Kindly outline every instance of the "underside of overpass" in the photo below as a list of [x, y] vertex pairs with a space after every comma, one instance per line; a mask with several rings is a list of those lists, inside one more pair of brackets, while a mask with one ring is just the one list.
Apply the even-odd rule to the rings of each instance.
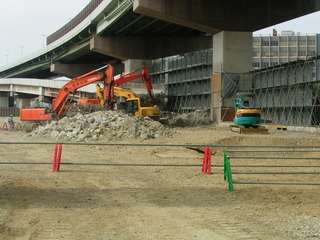
[[[48, 78], [58, 75], [64, 75], [70, 77], [75, 77], [92, 69], [110, 62], [121, 65], [123, 60], [132, 59], [152, 59], [204, 49], [212, 48], [212, 35], [224, 31], [251, 32], [311, 13], [320, 10], [320, 0], [314, 0], [249, 0], [245, 1], [237, 0], [159, 0], [155, 1], [147, 0], [92, 0], [82, 12], [55, 33], [48, 37], [48, 50], [33, 59], [28, 59], [18, 64], [0, 69], [0, 77], [21, 77]], [[81, 21], [89, 21], [89, 23], [70, 38], [65, 41], [59, 42], [71, 29], [75, 29]], [[94, 14], [94, 10], [102, 11], [89, 20], [85, 18]], [[70, 71], [60, 70], [61, 64], [65, 64]]]

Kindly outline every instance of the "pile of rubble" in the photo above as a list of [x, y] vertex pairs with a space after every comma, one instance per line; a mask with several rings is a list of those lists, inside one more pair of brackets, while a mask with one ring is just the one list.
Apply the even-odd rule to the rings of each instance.
[[50, 137], [56, 140], [85, 141], [108, 139], [120, 139], [124, 137], [147, 139], [170, 136], [170, 133], [162, 124], [147, 117], [143, 118], [129, 116], [120, 111], [100, 111], [88, 114], [77, 113], [74, 117], [65, 117], [58, 121], [53, 121], [45, 126], [41, 126], [25, 136], [28, 137], [46, 138]]

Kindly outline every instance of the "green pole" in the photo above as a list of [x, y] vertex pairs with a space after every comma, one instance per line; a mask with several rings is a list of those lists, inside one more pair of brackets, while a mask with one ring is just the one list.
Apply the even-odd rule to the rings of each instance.
[[233, 192], [234, 190], [233, 182], [232, 178], [232, 174], [231, 167], [230, 158], [229, 158], [227, 153], [225, 151], [224, 156], [224, 179], [228, 181], [229, 189], [230, 192]]
[[224, 152], [224, 180], [227, 180], [227, 173], [226, 164], [226, 160], [228, 157], [228, 152]]

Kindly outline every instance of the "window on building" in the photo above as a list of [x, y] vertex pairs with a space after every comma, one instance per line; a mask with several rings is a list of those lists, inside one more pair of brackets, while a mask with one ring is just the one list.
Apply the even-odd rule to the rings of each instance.
[[271, 41], [270, 44], [272, 46], [278, 46], [279, 44], [279, 42], [277, 41]]
[[281, 51], [279, 55], [282, 57], [287, 57], [288, 55], [289, 54], [285, 51], [282, 51], [282, 53]]
[[306, 46], [306, 40], [300, 40], [299, 43], [300, 46]]
[[308, 45], [311, 46], [315, 46], [316, 45], [315, 40], [308, 40]]
[[289, 46], [297, 46], [297, 41], [295, 40], [290, 40], [289, 42]]
[[253, 41], [253, 46], [260, 46], [260, 41]]
[[298, 54], [298, 56], [306, 56], [306, 51], [299, 51]]
[[315, 56], [316, 55], [315, 51], [308, 51], [308, 56]]
[[269, 46], [270, 42], [268, 41], [262, 41], [261, 45], [264, 46]]
[[253, 62], [253, 68], [259, 68], [260, 67], [260, 63], [258, 62]]
[[288, 44], [286, 40], [282, 40], [284, 41], [280, 41], [280, 46], [287, 46]]
[[297, 52], [295, 51], [290, 51], [289, 54], [289, 56], [297, 56]]
[[260, 57], [260, 52], [253, 52], [253, 57]]
[[279, 55], [278, 51], [271, 51], [270, 54], [271, 57], [277, 57]]
[[270, 55], [269, 51], [264, 51], [266, 52], [262, 52], [262, 57], [269, 57]]

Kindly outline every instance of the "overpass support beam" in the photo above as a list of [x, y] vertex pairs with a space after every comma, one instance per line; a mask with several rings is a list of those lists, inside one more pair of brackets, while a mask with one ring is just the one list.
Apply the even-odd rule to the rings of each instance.
[[[50, 68], [51, 72], [73, 79], [91, 71], [97, 69], [101, 67], [101, 64], [61, 64], [55, 63], [57, 64], [52, 64]], [[113, 62], [109, 62], [114, 68], [115, 75], [116, 74], [124, 73], [123, 72], [124, 67], [123, 64], [115, 61]]]
[[90, 50], [116, 58], [123, 60], [132, 59], [154, 59], [174, 55], [181, 53], [211, 48], [212, 46], [212, 36], [200, 36], [162, 37], [147, 36], [106, 37], [94, 36], [90, 41]]
[[72, 79], [73, 78], [80, 76], [97, 68], [101, 66], [96, 64], [95, 65], [91, 64], [63, 64], [55, 63], [50, 66], [50, 71], [56, 74], [64, 76]]
[[[223, 107], [233, 107], [232, 99], [227, 100], [225, 92], [222, 96], [222, 89], [227, 90], [222, 86], [229, 86], [233, 84], [235, 88], [237, 88], [236, 83], [232, 79], [242, 73], [249, 72], [252, 68], [252, 32], [241, 32], [223, 31], [213, 36], [213, 74], [211, 82], [211, 120], [218, 122], [223, 120], [222, 118], [225, 114], [226, 109]], [[233, 111], [232, 111], [230, 117], [233, 117]]]

